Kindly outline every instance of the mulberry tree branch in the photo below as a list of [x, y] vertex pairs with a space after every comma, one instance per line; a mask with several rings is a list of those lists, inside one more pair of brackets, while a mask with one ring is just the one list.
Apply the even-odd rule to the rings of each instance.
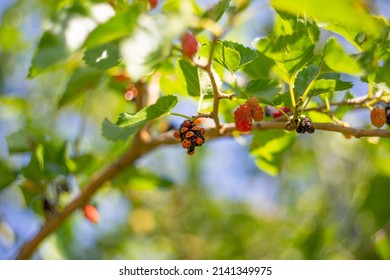
[[[27, 259], [31, 257], [34, 252], [45, 238], [52, 233], [76, 210], [83, 207], [90, 199], [95, 192], [102, 186], [104, 182], [111, 180], [127, 167], [134, 164], [136, 160], [145, 154], [162, 145], [178, 144], [178, 139], [174, 138], [170, 131], [155, 138], [146, 140], [137, 135], [128, 151], [92, 177], [89, 183], [85, 186], [80, 194], [64, 208], [64, 210], [51, 218], [44, 224], [36, 235], [21, 248], [15, 259]], [[331, 123], [311, 123], [316, 130], [328, 131], [340, 133], [358, 138], [363, 137], [377, 137], [390, 138], [390, 130], [376, 129], [359, 129], [347, 127]], [[223, 126], [222, 130], [216, 127], [209, 129], [207, 134], [209, 140], [218, 138], [231, 136], [235, 130], [235, 126], [232, 122]], [[274, 121], [255, 122], [251, 131], [277, 129], [285, 129], [285, 123]]]

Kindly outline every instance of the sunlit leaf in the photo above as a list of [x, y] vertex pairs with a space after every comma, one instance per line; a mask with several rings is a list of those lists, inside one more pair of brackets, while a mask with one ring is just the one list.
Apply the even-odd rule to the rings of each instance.
[[349, 74], [356, 75], [361, 73], [360, 67], [355, 59], [348, 55], [342, 47], [335, 38], [330, 38], [326, 44], [324, 50], [324, 60], [329, 67], [333, 70], [337, 72], [341, 72]]
[[379, 68], [376, 74], [375, 81], [376, 83], [386, 91], [390, 91], [390, 61], [387, 61], [383, 66]]
[[309, 85], [313, 80], [320, 70], [317, 66], [310, 65], [299, 72], [295, 80], [295, 84], [294, 91], [299, 95], [297, 96], [302, 96], [305, 91]]
[[228, 8], [229, 8], [231, 0], [220, 0], [218, 3], [213, 6], [208, 10], [200, 17], [204, 18], [208, 18], [213, 20], [216, 22], [220, 20], [220, 19]]
[[[215, 61], [223, 66], [227, 69], [232, 73], [236, 72], [240, 68], [249, 63], [257, 57], [257, 51], [253, 50], [238, 43], [227, 41], [217, 41], [215, 46], [214, 53], [214, 57]], [[213, 43], [210, 43], [204, 46], [203, 46], [200, 52], [203, 56], [208, 57], [210, 52], [211, 44]]]
[[118, 14], [114, 16], [106, 22], [99, 25], [91, 32], [84, 43], [84, 47], [93, 48], [106, 43], [114, 41], [129, 35], [133, 32], [137, 24], [138, 19], [141, 9], [140, 5], [132, 5], [130, 9], [123, 13]]
[[329, 93], [337, 91], [341, 91], [349, 89], [353, 87], [353, 84], [350, 82], [328, 79], [318, 79], [314, 84], [309, 94], [309, 96], [315, 96], [324, 93]]
[[275, 61], [274, 72], [287, 82], [289, 81], [290, 77], [313, 58], [313, 53], [314, 47], [318, 39], [318, 27], [314, 24], [310, 22], [303, 22], [295, 20], [293, 23], [288, 23], [294, 25], [294, 31], [291, 35], [290, 32], [284, 33], [276, 32], [269, 34], [267, 37], [255, 39], [254, 45], [259, 51], [269, 58]]
[[295, 1], [285, 0], [272, 0], [272, 5], [275, 9], [294, 14], [301, 14], [299, 15], [307, 14], [320, 22], [341, 25], [348, 26], [351, 28], [362, 31], [367, 30], [369, 33], [378, 34], [378, 30], [376, 30], [376, 24], [369, 16], [368, 8], [364, 6], [362, 2], [351, 0], [326, 1], [318, 0], [299, 0]]
[[200, 85], [198, 69], [197, 67], [193, 65], [188, 61], [184, 59], [180, 59], [182, 60], [179, 60], [179, 64], [182, 71], [183, 72], [185, 81], [186, 81], [187, 91], [190, 96], [199, 96], [200, 94]]
[[129, 114], [129, 113], [121, 113], [116, 124], [115, 124], [106, 119], [104, 121], [102, 127], [102, 135], [106, 138], [110, 140], [123, 140], [127, 139], [132, 135], [140, 130], [145, 124], [151, 120], [155, 119], [169, 112], [177, 103], [177, 97], [169, 95], [171, 96], [164, 96], [159, 98], [156, 103], [145, 108], [136, 113]]

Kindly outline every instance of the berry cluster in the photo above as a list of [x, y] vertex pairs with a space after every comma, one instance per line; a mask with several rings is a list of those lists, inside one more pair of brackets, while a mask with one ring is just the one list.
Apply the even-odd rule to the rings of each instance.
[[260, 121], [264, 118], [264, 113], [263, 109], [256, 98], [252, 97], [247, 100], [245, 104], [239, 106], [234, 112], [234, 117], [236, 129], [240, 131], [245, 132], [250, 131], [252, 126], [252, 119], [255, 121]]
[[312, 127], [310, 118], [306, 117], [303, 117], [303, 118], [299, 120], [301, 121], [297, 121], [297, 125], [296, 130], [297, 133], [303, 133], [308, 132], [310, 134], [314, 133], [315, 131], [314, 127]]
[[370, 116], [371, 122], [375, 127], [379, 128], [381, 127], [387, 122], [388, 118], [386, 114], [386, 109], [384, 109], [380, 107], [377, 106], [370, 111]]
[[185, 120], [180, 126], [179, 130], [175, 131], [174, 133], [174, 137], [180, 139], [182, 144], [183, 148], [187, 149], [187, 154], [192, 155], [195, 151], [195, 147], [201, 146], [205, 141], [204, 135], [205, 135], [206, 130], [197, 126], [193, 122], [189, 120]]

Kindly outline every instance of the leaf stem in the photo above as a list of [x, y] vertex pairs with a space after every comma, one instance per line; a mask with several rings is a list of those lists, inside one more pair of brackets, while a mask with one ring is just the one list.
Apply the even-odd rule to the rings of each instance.
[[302, 96], [302, 100], [305, 101], [306, 98], [311, 89], [321, 73], [321, 70], [319, 70], [315, 76], [311, 81], [305, 90]]
[[295, 109], [296, 105], [294, 90], [294, 85], [295, 79], [291, 78], [289, 82], [289, 89], [290, 95], [292, 106], [293, 109], [294, 107]]
[[170, 112], [167, 114], [172, 115], [182, 117], [186, 119], [192, 120], [195, 118], [179, 113], [174, 112]]

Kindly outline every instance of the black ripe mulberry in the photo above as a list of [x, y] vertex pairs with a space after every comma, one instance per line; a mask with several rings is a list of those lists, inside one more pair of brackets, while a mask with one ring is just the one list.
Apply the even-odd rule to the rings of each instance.
[[205, 142], [205, 138], [204, 136], [205, 132], [206, 132], [204, 128], [201, 128], [197, 126], [193, 122], [189, 120], [185, 120], [180, 126], [180, 128], [173, 133], [175, 134], [173, 134], [175, 138], [180, 138], [181, 142], [183, 148], [187, 149], [187, 154], [192, 155], [195, 151], [195, 147], [200, 147]]
[[310, 118], [306, 117], [304, 117], [297, 121], [296, 133], [302, 133], [302, 134], [306, 132], [310, 134], [314, 133], [315, 131], [314, 127], [311, 125], [311, 121]]
[[385, 108], [386, 121], [387, 125], [389, 125], [390, 127], [390, 102]]

